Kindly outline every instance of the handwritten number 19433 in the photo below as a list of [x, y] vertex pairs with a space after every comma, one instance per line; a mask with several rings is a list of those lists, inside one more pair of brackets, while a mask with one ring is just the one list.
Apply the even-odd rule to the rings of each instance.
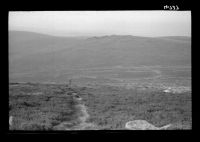
[[168, 6], [170, 5], [165, 5], [164, 8], [164, 10], [179, 10], [179, 7], [176, 5]]

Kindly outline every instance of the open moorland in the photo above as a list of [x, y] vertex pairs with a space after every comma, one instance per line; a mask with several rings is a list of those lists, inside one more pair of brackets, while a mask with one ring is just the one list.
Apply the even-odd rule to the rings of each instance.
[[28, 32], [10, 31], [9, 36], [9, 130], [45, 130], [49, 131], [58, 130], [124, 130], [127, 122], [135, 120], [145, 120], [155, 126], [160, 127], [171, 124], [168, 130], [179, 130], [192, 128], [191, 63], [191, 39], [188, 37], [160, 37], [154, 38], [130, 36], [123, 36], [115, 35], [98, 37], [84, 38], [56, 37]]
[[[110, 130], [125, 129], [125, 123], [134, 120], [145, 120], [158, 127], [168, 124], [172, 124], [173, 127], [168, 129], [191, 129], [191, 124], [192, 120], [191, 115], [191, 92], [187, 91], [181, 93], [165, 92], [162, 90], [134, 88], [136, 89], [126, 89], [123, 87], [106, 86], [90, 87], [80, 87], [73, 85], [73, 87], [69, 87], [63, 84], [50, 84], [28, 83], [13, 83], [9, 85], [9, 116], [13, 116], [13, 121], [9, 128], [12, 130], [69, 130], [96, 129], [94, 130], [106, 129]], [[92, 124], [92, 127], [84, 128], [77, 127], [82, 123], [79, 118], [84, 115], [76, 105], [83, 104], [87, 109], [87, 118], [84, 123]], [[73, 95], [74, 92], [83, 100], [78, 101]], [[62, 123], [67, 123], [71, 125], [59, 127]]]
[[[9, 83], [9, 116], [13, 116], [13, 125], [9, 127], [12, 130], [89, 130], [100, 130], [104, 129], [113, 130], [124, 130], [126, 122], [134, 120], [145, 120], [157, 127], [160, 127], [169, 124], [173, 124], [167, 129], [191, 129], [192, 125], [191, 94], [191, 69], [188, 67], [164, 67], [142, 67], [136, 68], [122, 69], [118, 68], [113, 71], [113, 69], [100, 69], [86, 70], [77, 76], [75, 72], [69, 81], [65, 83], [57, 83], [53, 82], [49, 83], [30, 83], [26, 82], [22, 83]], [[84, 105], [86, 113], [81, 111], [79, 105]], [[80, 97], [81, 101], [76, 99], [76, 95]], [[81, 117], [85, 117], [82, 123]]]

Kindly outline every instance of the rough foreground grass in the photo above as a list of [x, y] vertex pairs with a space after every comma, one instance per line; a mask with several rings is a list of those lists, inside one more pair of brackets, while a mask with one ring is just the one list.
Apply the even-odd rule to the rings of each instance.
[[99, 129], [107, 129], [112, 130], [125, 129], [125, 122], [140, 119], [144, 119], [158, 127], [171, 123], [174, 125], [169, 129], [191, 129], [191, 124], [192, 120], [191, 115], [191, 93], [187, 92], [179, 94], [167, 93], [157, 90], [143, 90], [127, 89], [116, 87], [108, 87], [104, 86], [96, 88], [78, 87], [68, 88], [64, 85], [48, 84], [35, 84], [31, 83], [19, 84], [9, 84], [9, 116], [14, 116], [13, 123], [9, 130], [55, 130], [54, 128], [61, 123], [65, 121], [76, 121], [77, 117], [77, 110], [75, 106], [77, 103], [70, 94], [73, 92], [77, 92], [82, 99], [82, 102], [87, 106], [90, 117], [87, 121], [96, 124]]
[[147, 121], [158, 127], [171, 123], [174, 125], [169, 129], [191, 129], [191, 125], [192, 120], [191, 115], [191, 94], [190, 92], [178, 94], [169, 93], [165, 93], [161, 91], [129, 90], [117, 88], [105, 87], [104, 88], [94, 89], [89, 90], [90, 94], [83, 96], [87, 106], [88, 106], [90, 115], [91, 115], [90, 120], [100, 126], [104, 129], [124, 129], [125, 123], [133, 120], [142, 119]]
[[[66, 93], [62, 86], [53, 85], [33, 84], [17, 84], [15, 85], [10, 85], [9, 94], [9, 116], [13, 116], [14, 117], [13, 121], [13, 125], [9, 128], [12, 130], [53, 130], [54, 127], [64, 121], [70, 121], [76, 118], [76, 113], [77, 111], [75, 107], [76, 102], [74, 100], [71, 96]], [[70, 93], [70, 90], [68, 90], [68, 93]]]

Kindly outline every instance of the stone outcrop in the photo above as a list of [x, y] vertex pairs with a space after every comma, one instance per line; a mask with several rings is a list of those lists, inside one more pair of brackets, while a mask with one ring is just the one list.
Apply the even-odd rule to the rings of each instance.
[[152, 124], [151, 124], [145, 120], [133, 120], [135, 121], [130, 121], [125, 124], [125, 128], [131, 130], [165, 130], [171, 126], [171, 124], [166, 125], [162, 127], [157, 127]]

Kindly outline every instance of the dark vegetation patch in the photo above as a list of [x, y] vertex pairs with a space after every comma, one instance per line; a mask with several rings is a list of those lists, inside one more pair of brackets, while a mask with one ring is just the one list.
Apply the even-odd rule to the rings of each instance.
[[[53, 130], [54, 127], [64, 121], [69, 121], [73, 119], [75, 119], [76, 108], [75, 107], [76, 103], [72, 97], [73, 96], [67, 95], [67, 89], [64, 91], [60, 89], [65, 87], [64, 86], [37, 84], [32, 84], [28, 83], [30, 84], [18, 84], [18, 86], [14, 86], [10, 85], [9, 92], [10, 90], [9, 97], [9, 116], [13, 116], [14, 117], [13, 121], [13, 125], [9, 128], [12, 130]], [[43, 92], [38, 95], [33, 95], [38, 92]]]
[[[172, 129], [191, 129], [191, 124], [192, 120], [191, 115], [191, 93], [189, 92], [179, 94], [169, 93], [165, 93], [161, 91], [148, 89], [144, 90], [126, 89], [122, 87], [113, 87], [105, 86], [93, 88], [81, 87], [74, 86], [70, 87], [65, 85], [51, 84], [20, 84], [16, 85], [10, 85], [9, 92], [10, 90], [9, 99], [9, 115], [14, 117], [13, 124], [10, 128], [12, 130], [54, 130], [55, 127], [63, 122], [72, 122], [77, 119], [77, 107], [74, 106], [78, 103], [72, 97], [73, 92], [75, 92], [83, 99], [82, 101], [88, 109], [87, 110], [90, 116], [87, 122], [91, 122], [98, 126], [99, 129], [125, 129], [124, 127], [126, 122], [139, 119], [143, 119], [158, 127], [171, 123], [174, 124]], [[35, 95], [38, 91], [40, 95]]]

